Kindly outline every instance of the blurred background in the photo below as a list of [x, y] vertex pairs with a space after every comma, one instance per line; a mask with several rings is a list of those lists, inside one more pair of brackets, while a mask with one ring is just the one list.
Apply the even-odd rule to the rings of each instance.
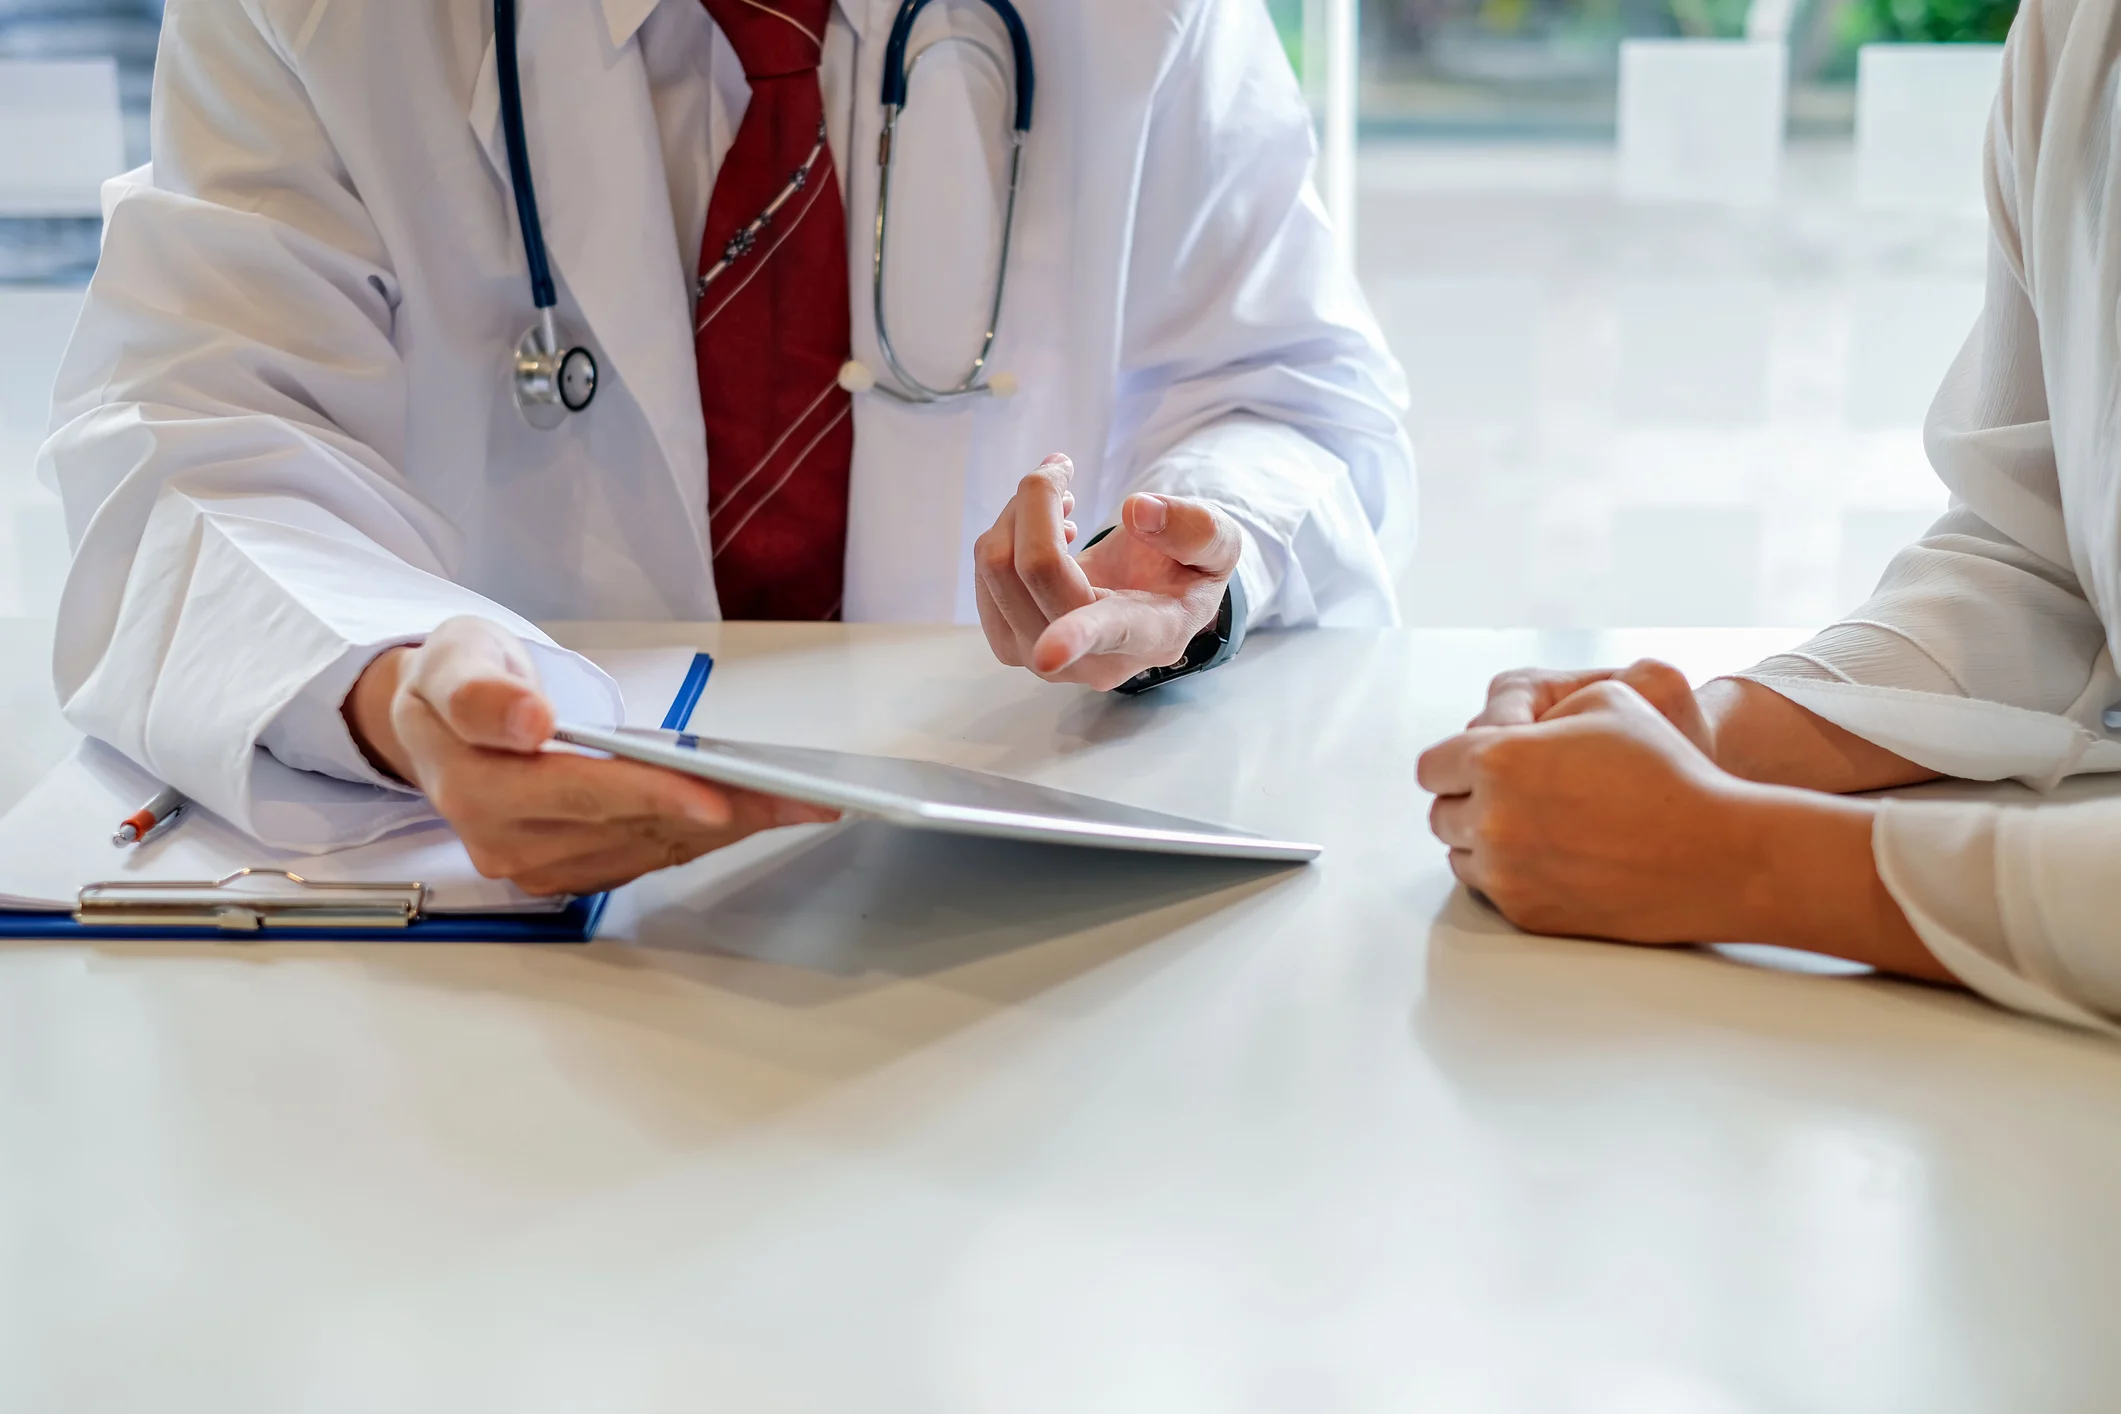
[[[1422, 498], [1421, 548], [1402, 588], [1409, 623], [1578, 627], [1815, 624], [1860, 601], [1888, 557], [1943, 507], [1919, 443], [1924, 408], [1978, 312], [1984, 247], [1979, 150], [2015, 0], [1363, 0], [1266, 0], [1325, 128], [1353, 144], [1325, 173], [1378, 317], [1409, 375]], [[99, 179], [148, 158], [145, 114], [160, 0], [0, 0], [0, 618], [51, 615], [68, 553], [56, 499], [33, 480], [51, 379], [97, 253]]]

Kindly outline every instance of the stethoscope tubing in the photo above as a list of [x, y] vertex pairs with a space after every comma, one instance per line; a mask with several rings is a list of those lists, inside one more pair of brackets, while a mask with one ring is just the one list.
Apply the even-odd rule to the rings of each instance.
[[1012, 132], [1012, 149], [1000, 248], [982, 346], [964, 379], [954, 388], [940, 389], [929, 386], [909, 371], [900, 360], [891, 338], [886, 310], [886, 258], [895, 126], [899, 110], [889, 109], [886, 117], [880, 164], [872, 278], [873, 316], [879, 350], [893, 377], [904, 387], [902, 392], [879, 382], [877, 390], [911, 403], [933, 403], [991, 391], [980, 382], [997, 339], [1006, 293], [1006, 285], [1023, 162], [1025, 133]]
[[904, 0], [894, 21], [884, 55], [882, 97], [885, 115], [878, 151], [879, 182], [873, 246], [872, 285], [873, 316], [879, 350], [899, 388], [878, 381], [875, 390], [906, 404], [934, 404], [971, 396], [992, 396], [997, 390], [983, 378], [998, 335], [1004, 304], [1026, 145], [1032, 126], [1036, 85], [1035, 63], [1026, 27], [1012, 0], [982, 0], [1000, 19], [1010, 38], [1014, 103], [1009, 175], [1000, 244], [983, 344], [965, 377], [955, 387], [933, 388], [910, 372], [900, 360], [890, 336], [885, 294], [891, 183], [897, 155], [897, 123], [909, 100], [911, 72], [928, 52], [946, 43], [967, 43], [1001, 69], [1003, 60], [990, 46], [970, 36], [954, 35], [939, 39], [908, 55], [912, 26], [931, 0]]
[[529, 160], [521, 94], [515, 0], [494, 0], [496, 64], [502, 122], [514, 201], [524, 244], [534, 307], [542, 312], [557, 304]]
[[[1027, 28], [1012, 0], [983, 0], [1001, 21], [1008, 34], [1012, 50], [1015, 91], [1014, 130], [1022, 136], [1031, 131], [1036, 87], [1035, 65]], [[889, 34], [884, 59], [881, 104], [888, 110], [903, 110], [907, 103], [911, 67], [906, 59], [913, 26], [931, 0], [903, 0]]]

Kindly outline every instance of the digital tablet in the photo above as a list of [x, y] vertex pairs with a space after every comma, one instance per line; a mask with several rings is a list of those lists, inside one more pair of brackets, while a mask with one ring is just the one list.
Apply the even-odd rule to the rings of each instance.
[[1304, 863], [1323, 853], [1320, 845], [1267, 838], [1236, 829], [1124, 805], [941, 763], [633, 729], [610, 731], [562, 725], [554, 734], [562, 742], [736, 786], [924, 830], [1079, 846], [1209, 857]]

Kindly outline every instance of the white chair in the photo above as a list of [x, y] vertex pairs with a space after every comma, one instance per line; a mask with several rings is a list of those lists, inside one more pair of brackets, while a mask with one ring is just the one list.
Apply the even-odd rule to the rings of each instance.
[[1982, 160], [1984, 134], [2001, 78], [2002, 46], [1977, 44], [1873, 44], [1859, 50], [1856, 127], [1857, 189], [1859, 205], [1875, 209], [1980, 211], [1984, 203]]
[[1622, 200], [1755, 207], [1773, 204], [1779, 190], [1785, 123], [1788, 56], [1783, 43], [1745, 40], [1627, 40], [1621, 45], [1618, 111], [1618, 189]]

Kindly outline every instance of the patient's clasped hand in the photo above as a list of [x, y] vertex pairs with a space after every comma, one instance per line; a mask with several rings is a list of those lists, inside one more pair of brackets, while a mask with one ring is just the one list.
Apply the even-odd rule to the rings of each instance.
[[1611, 673], [1510, 672], [1494, 680], [1485, 709], [1459, 734], [1422, 756], [1419, 782], [1437, 795], [1430, 819], [1458, 877], [1527, 930], [1644, 943], [1759, 941], [1811, 948], [1914, 977], [1950, 982], [1954, 975], [1928, 952], [1879, 878], [1870, 849], [1875, 804], [1828, 793], [1907, 783], [1932, 774], [1842, 731], [1756, 684], [1723, 679], [1696, 695], [1676, 668], [1647, 660]]

